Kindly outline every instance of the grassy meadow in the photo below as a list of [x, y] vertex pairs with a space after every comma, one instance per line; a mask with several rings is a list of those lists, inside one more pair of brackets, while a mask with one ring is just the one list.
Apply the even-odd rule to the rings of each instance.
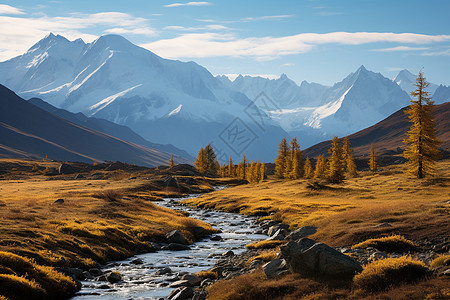
[[[52, 162], [43, 162], [0, 159], [0, 295], [16, 298], [31, 291], [38, 298], [54, 298], [44, 284], [39, 283], [40, 272], [23, 271], [18, 263], [4, 263], [11, 260], [20, 261], [24, 260], [28, 265], [27, 270], [35, 270], [45, 268], [45, 272], [50, 272], [53, 279], [62, 276], [64, 280], [53, 283], [53, 289], [58, 286], [66, 292], [61, 294], [66, 296], [75, 290], [74, 286], [67, 288], [67, 282], [75, 283], [68, 277], [56, 272], [54, 268], [78, 267], [84, 269], [95, 267], [97, 262], [103, 263], [107, 261], [123, 259], [137, 253], [152, 251], [152, 246], [146, 241], [164, 241], [166, 233], [176, 228], [191, 242], [196, 241], [193, 228], [200, 226], [210, 232], [214, 231], [209, 224], [187, 217], [183, 213], [161, 207], [152, 202], [166, 196], [182, 196], [186, 192], [203, 192], [213, 190], [211, 183], [201, 177], [189, 176], [196, 183], [190, 186], [183, 185], [184, 176], [172, 176], [180, 182], [180, 189], [165, 186], [163, 180], [167, 175], [148, 170], [120, 170], [108, 171], [99, 169], [82, 172], [84, 178], [75, 180], [76, 174], [66, 175], [46, 176], [49, 170], [57, 168], [60, 163]], [[13, 288], [21, 293], [13, 295], [2, 293]], [[63, 203], [54, 203], [59, 199], [64, 199]]]
[[[342, 184], [317, 183], [315, 179], [282, 180], [271, 177], [262, 183], [238, 186], [203, 195], [197, 198], [185, 200], [187, 204], [245, 214], [261, 216], [262, 219], [271, 219], [288, 224], [291, 230], [306, 225], [318, 227], [318, 232], [310, 237], [334, 246], [353, 245], [371, 238], [376, 238], [382, 235], [399, 234], [413, 240], [446, 235], [450, 232], [450, 160], [438, 162], [439, 175], [437, 178], [420, 180], [412, 178], [404, 174], [404, 165], [389, 166], [377, 173], [367, 172], [360, 172], [358, 177], [345, 180]], [[390, 228], [379, 224], [390, 223]]]

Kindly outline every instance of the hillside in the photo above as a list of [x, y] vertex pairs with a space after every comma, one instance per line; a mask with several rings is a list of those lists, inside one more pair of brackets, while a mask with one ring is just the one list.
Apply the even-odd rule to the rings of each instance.
[[[170, 157], [169, 153], [123, 141], [107, 134], [80, 126], [49, 113], [27, 102], [5, 87], [0, 85], [0, 104], [2, 108], [0, 112], [0, 157], [7, 158], [41, 158], [46, 156], [50, 159], [68, 161], [78, 161], [91, 163], [95, 161], [119, 161], [147, 166], [166, 165]], [[180, 163], [188, 163], [189, 160], [176, 155], [175, 160]]]
[[[398, 148], [405, 149], [405, 146], [402, 142], [410, 126], [407, 116], [404, 112], [405, 108], [403, 108], [377, 124], [348, 136], [351, 145], [355, 156], [368, 155], [371, 144], [373, 144], [378, 154], [388, 153], [393, 151], [400, 152]], [[436, 106], [434, 114], [435, 118], [435, 123], [437, 130], [437, 136], [442, 142], [440, 148], [446, 151], [450, 151], [450, 101]], [[304, 156], [315, 157], [321, 154], [327, 155], [330, 147], [330, 141], [325, 141], [308, 148], [304, 152]]]

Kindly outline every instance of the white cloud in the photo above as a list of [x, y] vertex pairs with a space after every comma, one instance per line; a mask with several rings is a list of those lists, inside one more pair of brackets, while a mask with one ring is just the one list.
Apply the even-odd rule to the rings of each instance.
[[189, 6], [208, 6], [212, 4], [209, 2], [188, 2], [186, 3], [174, 3], [166, 5], [163, 6], [166, 7], [172, 7]]
[[292, 63], [286, 63], [281, 65], [284, 67], [290, 67], [295, 65]]
[[335, 32], [319, 34], [317, 33], [304, 33], [290, 36], [278, 37], [239, 38], [231, 34], [227, 34], [209, 33], [187, 33], [171, 39], [163, 39], [153, 42], [140, 45], [164, 57], [171, 58], [188, 58], [211, 57], [229, 56], [242, 57], [252, 57], [258, 60], [268, 60], [275, 59], [281, 56], [303, 53], [310, 51], [316, 46], [326, 44], [331, 44], [358, 45], [371, 43], [384, 42], [418, 44], [427, 44], [435, 42], [442, 42], [450, 40], [450, 35], [428, 35], [409, 33], [394, 33], [360, 32], [353, 33], [345, 32]]
[[16, 8], [9, 5], [4, 4], [0, 4], [0, 15], [17, 15], [26, 14], [20, 9]]
[[400, 46], [396, 46], [398, 47], [387, 48], [377, 49], [373, 49], [370, 51], [383, 52], [393, 52], [410, 51], [421, 51], [430, 49], [427, 47], [416, 47]]
[[137, 18], [125, 13], [115, 12], [103, 12], [94, 14], [85, 14], [73, 13], [66, 17], [49, 17], [44, 15], [39, 17], [17, 16], [0, 16], [0, 27], [2, 30], [0, 37], [0, 61], [22, 54], [40, 38], [42, 38], [50, 32], [63, 35], [70, 40], [80, 38], [88, 42], [94, 40], [98, 36], [85, 33], [89, 29], [93, 27], [103, 30], [103, 33], [130, 34], [149, 36], [154, 36], [158, 34], [156, 30], [149, 26], [149, 21], [144, 18]]
[[425, 52], [421, 54], [424, 56], [450, 56], [450, 49], [446, 49], [448, 50], [441, 51], [429, 52]]

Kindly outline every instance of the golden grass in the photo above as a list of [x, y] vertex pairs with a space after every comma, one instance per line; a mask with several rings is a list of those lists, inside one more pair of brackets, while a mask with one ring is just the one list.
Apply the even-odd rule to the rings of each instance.
[[412, 283], [423, 278], [429, 270], [427, 266], [423, 262], [411, 259], [413, 258], [404, 256], [397, 258], [388, 258], [374, 261], [365, 266], [362, 272], [354, 277], [354, 284], [358, 287], [367, 292], [373, 292], [390, 288], [405, 283]]
[[208, 270], [203, 270], [205, 271], [201, 271], [195, 274], [196, 275], [199, 277], [203, 279], [210, 279], [214, 280], [218, 278], [218, 276], [217, 272], [210, 271]]
[[286, 243], [286, 241], [274, 240], [262, 240], [264, 241], [259, 241], [253, 242], [247, 245], [246, 244], [246, 248], [250, 250], [263, 249], [268, 249], [275, 248], [280, 245]]
[[434, 269], [435, 268], [437, 268], [441, 266], [450, 265], [450, 254], [443, 254], [437, 257], [430, 263], [430, 267]]
[[402, 253], [413, 250], [417, 247], [412, 241], [408, 240], [403, 236], [399, 235], [391, 235], [386, 237], [376, 238], [367, 240], [352, 246], [352, 249], [373, 247], [381, 251], [390, 252], [395, 252]]
[[247, 262], [247, 264], [250, 264], [252, 261], [257, 260], [261, 260], [265, 262], [273, 261], [272, 260], [278, 258], [277, 251], [273, 250], [268, 250], [270, 251], [264, 251], [261, 253], [257, 255], [250, 258]]
[[[326, 184], [325, 188], [315, 190], [307, 187], [311, 181], [303, 179], [291, 181], [270, 178], [262, 183], [251, 185], [242, 185], [203, 195], [199, 198], [185, 200], [185, 203], [201, 207], [237, 212], [248, 215], [258, 215], [265, 219], [271, 219], [289, 224], [292, 229], [302, 226], [310, 225], [319, 227], [317, 233], [311, 237], [334, 246], [352, 245], [368, 239], [391, 234], [401, 234], [408, 238], [414, 237], [419, 239], [431, 236], [446, 236], [450, 230], [449, 205], [450, 159], [437, 163], [439, 175], [437, 179], [418, 180], [404, 175], [404, 165], [386, 167], [386, 171], [381, 174], [373, 174], [369, 172], [361, 172], [359, 177], [349, 179], [341, 184]], [[383, 223], [390, 223], [391, 227], [377, 227]]]
[[[22, 294], [26, 296], [28, 294], [29, 299], [35, 295], [39, 298], [43, 294], [49, 298], [62, 298], [67, 297], [73, 293], [76, 289], [76, 285], [73, 279], [57, 271], [52, 267], [39, 265], [32, 260], [9, 252], [0, 252], [0, 264], [7, 273], [13, 272], [13, 274], [3, 274], [2, 279], [5, 283], [0, 285], [0, 294], [5, 296], [15, 298], [10, 295], [17, 295], [19, 298]], [[13, 284], [17, 286], [12, 290]]]

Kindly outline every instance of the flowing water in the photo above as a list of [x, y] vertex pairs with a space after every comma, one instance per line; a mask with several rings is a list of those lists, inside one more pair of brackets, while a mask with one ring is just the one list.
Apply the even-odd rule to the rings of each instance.
[[[177, 202], [187, 198], [177, 199], [167, 198], [157, 204], [161, 206], [188, 212], [190, 217], [198, 219], [208, 223], [223, 233], [216, 234], [222, 237], [223, 241], [214, 241], [206, 238], [190, 246], [190, 250], [177, 251], [161, 250], [157, 252], [138, 255], [123, 261], [110, 263], [101, 271], [119, 271], [122, 276], [122, 281], [114, 284], [102, 281], [83, 281], [83, 286], [80, 292], [73, 299], [79, 300], [90, 299], [159, 299], [168, 296], [173, 288], [168, 287], [176, 274], [184, 272], [194, 273], [211, 268], [224, 252], [231, 250], [236, 254], [243, 252], [247, 243], [267, 238], [267, 236], [252, 233], [258, 229], [256, 218], [230, 213], [184, 206]], [[155, 275], [156, 270], [169, 266], [174, 273], [163, 275]], [[129, 263], [136, 258], [140, 258], [144, 264], [136, 265]], [[186, 198], [198, 197], [200, 195], [191, 195]]]

